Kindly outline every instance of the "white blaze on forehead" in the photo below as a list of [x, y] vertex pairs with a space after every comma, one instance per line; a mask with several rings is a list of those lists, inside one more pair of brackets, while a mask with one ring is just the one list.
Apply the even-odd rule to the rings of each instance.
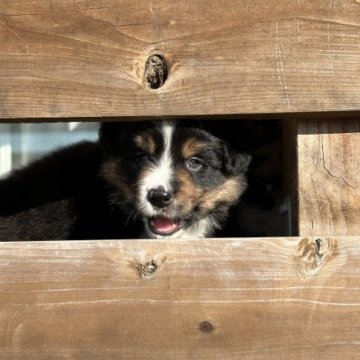
[[171, 155], [172, 138], [174, 132], [175, 122], [162, 122], [159, 128], [161, 132], [164, 144], [164, 148], [159, 161], [150, 171], [144, 180], [144, 187], [146, 192], [152, 189], [157, 188], [161, 186], [167, 191], [171, 191], [171, 181], [174, 175], [173, 172], [173, 165]]

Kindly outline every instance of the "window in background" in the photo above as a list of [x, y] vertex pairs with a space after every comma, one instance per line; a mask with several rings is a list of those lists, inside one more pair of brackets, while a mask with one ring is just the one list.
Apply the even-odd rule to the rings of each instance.
[[11, 171], [20, 167], [32, 161], [53, 150], [83, 140], [97, 140], [99, 123], [71, 122], [69, 123], [22, 123], [0, 124], [0, 177], [3, 177]]

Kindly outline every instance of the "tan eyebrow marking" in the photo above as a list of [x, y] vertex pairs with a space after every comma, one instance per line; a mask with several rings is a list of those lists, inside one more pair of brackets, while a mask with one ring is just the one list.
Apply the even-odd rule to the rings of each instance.
[[141, 135], [137, 135], [134, 140], [137, 145], [143, 150], [149, 154], [151, 155], [155, 153], [156, 148], [156, 144], [153, 138], [150, 134], [139, 134]]
[[194, 137], [187, 139], [186, 141], [182, 146], [182, 154], [184, 159], [188, 159], [197, 154], [207, 145], [196, 138]]

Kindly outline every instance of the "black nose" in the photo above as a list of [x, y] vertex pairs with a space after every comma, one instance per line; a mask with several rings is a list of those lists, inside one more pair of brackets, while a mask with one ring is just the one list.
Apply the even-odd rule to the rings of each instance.
[[169, 192], [163, 189], [151, 189], [148, 193], [147, 197], [149, 202], [153, 205], [159, 208], [163, 208], [165, 207], [171, 202], [172, 198], [172, 194]]

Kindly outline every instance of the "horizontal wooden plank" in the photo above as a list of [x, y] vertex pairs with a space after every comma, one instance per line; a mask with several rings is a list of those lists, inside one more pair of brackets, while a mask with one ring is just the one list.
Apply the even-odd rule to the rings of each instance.
[[[360, 2], [352, 0], [287, 1], [283, 0], [253, 1], [238, 0], [220, 1], [199, 0], [191, 2], [183, 0], [162, 0], [151, 2], [144, 0], [60, 0], [56, 1], [38, 0], [5, 0], [0, 2], [0, 118], [49, 118], [70, 117], [202, 115], [207, 114], [249, 114], [336, 111], [360, 110]], [[168, 80], [157, 90], [149, 89], [144, 83], [144, 69], [148, 56], [158, 52], [167, 60]], [[146, 78], [156, 78], [156, 73], [146, 72]]]
[[360, 265], [360, 237], [344, 237], [340, 238], [324, 238], [220, 239], [167, 241], [153, 240], [11, 243], [0, 243], [0, 357], [8, 359], [74, 358], [79, 359], [258, 359], [357, 359], [359, 351]]
[[299, 121], [298, 126], [297, 146], [298, 156], [299, 209], [298, 214], [299, 236], [315, 236], [319, 234], [326, 236], [344, 236], [360, 234], [360, 194], [359, 190], [360, 184], [360, 119], [349, 119], [343, 122], [334, 120], [307, 120]]

